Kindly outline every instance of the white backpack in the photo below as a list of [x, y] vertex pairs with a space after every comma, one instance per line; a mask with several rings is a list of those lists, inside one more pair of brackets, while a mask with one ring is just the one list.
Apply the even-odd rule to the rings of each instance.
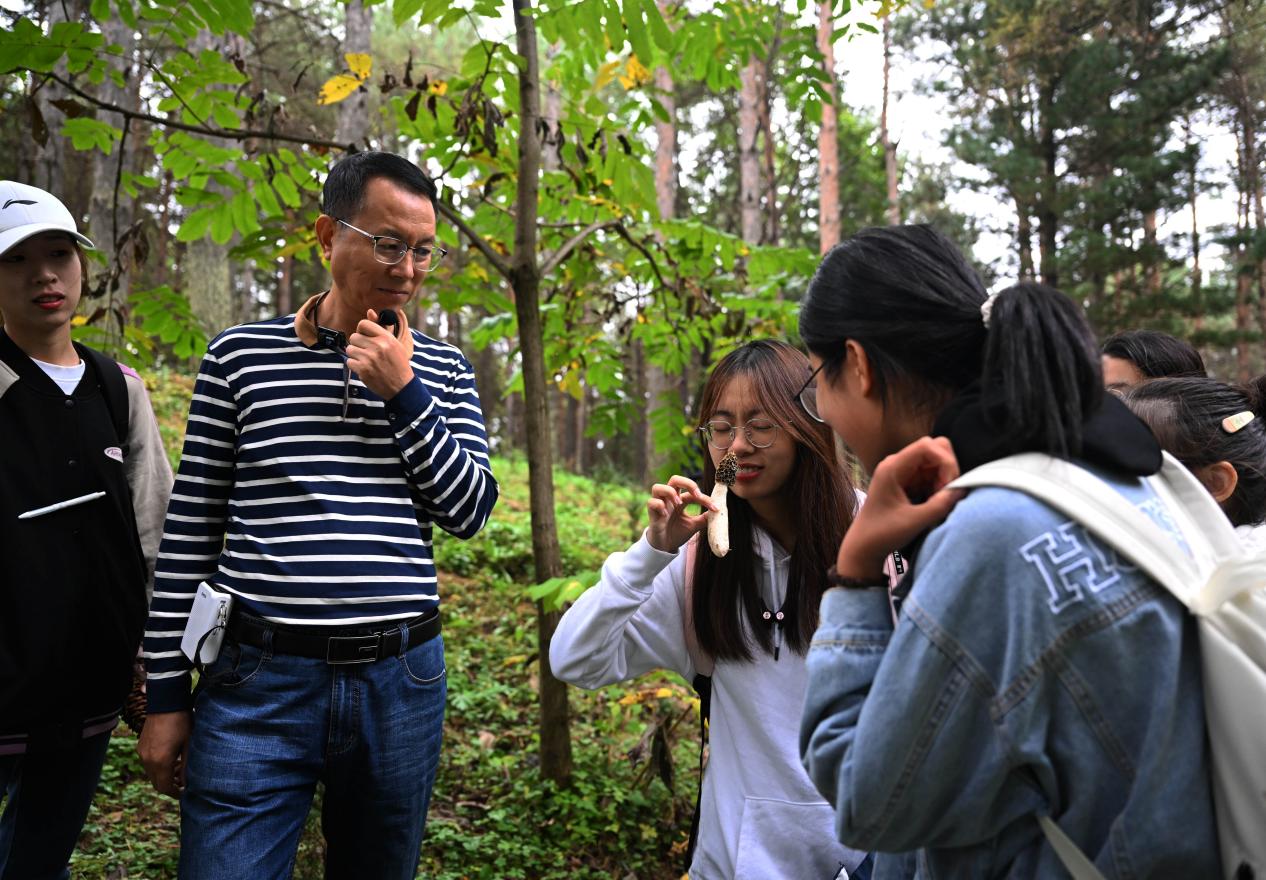
[[[1094, 474], [1072, 463], [1040, 453], [1024, 453], [988, 463], [961, 476], [950, 485], [957, 488], [1000, 486], [1020, 491], [1041, 500], [1082, 525], [1165, 587], [1198, 618], [1207, 727], [1212, 751], [1212, 783], [1224, 876], [1266, 878], [1266, 556], [1250, 554], [1212, 496], [1183, 465], [1166, 453], [1161, 473], [1146, 479], [1171, 514], [1193, 555], [1186, 556], [1170, 535]], [[1050, 817], [1041, 817], [1040, 822], [1053, 848], [1076, 880], [1103, 880], [1097, 869]], [[1254, 873], [1240, 873], [1242, 865]]]

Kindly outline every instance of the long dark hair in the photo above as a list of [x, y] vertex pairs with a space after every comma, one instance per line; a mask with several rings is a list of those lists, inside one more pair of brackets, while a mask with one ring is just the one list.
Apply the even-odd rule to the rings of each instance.
[[1266, 520], [1266, 420], [1259, 416], [1237, 430], [1227, 431], [1222, 420], [1243, 412], [1261, 413], [1266, 402], [1266, 375], [1245, 386], [1232, 386], [1209, 378], [1172, 378], [1147, 381], [1125, 391], [1122, 396], [1127, 405], [1152, 429], [1162, 447], [1193, 471], [1221, 461], [1228, 461], [1238, 474], [1234, 493], [1221, 504], [1233, 525], [1257, 524]]
[[1159, 331], [1145, 330], [1133, 330], [1116, 333], [1105, 340], [1102, 346], [1102, 354], [1129, 361], [1147, 378], [1174, 377], [1205, 377], [1207, 373], [1202, 357], [1196, 349], [1181, 339]]
[[801, 308], [800, 333], [809, 349], [825, 362], [824, 375], [833, 382], [841, 369], [847, 340], [854, 340], [865, 351], [885, 405], [898, 396], [900, 403], [936, 414], [955, 394], [978, 383], [985, 413], [1012, 451], [1027, 450], [1074, 456], [1081, 451], [1083, 419], [1101, 403], [1103, 392], [1097, 345], [1085, 319], [1067, 296], [1043, 284], [1023, 283], [999, 292], [991, 303], [988, 330], [981, 316], [987, 294], [977, 273], [949, 240], [927, 225], [866, 228], [827, 253], [812, 280]]
[[[796, 458], [783, 492], [795, 501], [792, 514], [795, 538], [784, 605], [786, 645], [801, 655], [805, 653], [818, 623], [818, 606], [827, 585], [825, 573], [835, 559], [842, 536], [852, 520], [857, 501], [855, 490], [836, 453], [832, 433], [828, 427], [809, 418], [794, 397], [811, 372], [806, 356], [785, 343], [765, 340], [748, 342], [718, 361], [704, 387], [700, 409], [700, 423], [705, 423], [715, 411], [728, 383], [739, 376], [748, 378], [761, 408], [781, 429], [776, 442], [795, 442]], [[698, 540], [692, 580], [692, 621], [700, 647], [716, 659], [753, 660], [753, 644], [766, 653], [773, 651], [772, 631], [761, 618], [762, 604], [755, 579], [754, 514], [749, 503], [731, 493], [728, 497], [731, 551], [718, 559], [704, 539]], [[705, 447], [702, 489], [710, 493], [715, 484], [715, 468]]]

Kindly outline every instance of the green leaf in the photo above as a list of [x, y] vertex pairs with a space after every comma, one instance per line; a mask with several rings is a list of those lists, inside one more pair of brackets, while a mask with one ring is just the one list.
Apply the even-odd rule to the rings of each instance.
[[252, 193], [266, 216], [273, 217], [283, 216], [284, 212], [272, 188], [265, 183], [260, 183], [250, 189]]
[[654, 0], [624, 0], [623, 18], [627, 28], [628, 38], [638, 59], [649, 68], [654, 62], [651, 45], [643, 19], [643, 7], [647, 5], [653, 5]]
[[293, 179], [287, 174], [279, 173], [274, 176], [272, 183], [278, 194], [286, 205], [292, 208], [299, 208], [302, 202], [299, 191]]
[[[625, 36], [621, 13], [617, 0], [606, 0], [605, 7], [605, 30], [606, 36], [610, 43], [611, 50], [618, 53], [622, 51], [625, 43]], [[596, 5], [599, 0], [589, 0]]]
[[216, 244], [226, 244], [233, 236], [235, 229], [232, 203], [225, 202], [213, 209], [212, 213], [210, 231], [212, 239]]
[[90, 150], [95, 148], [108, 155], [112, 153], [115, 143], [121, 140], [122, 132], [105, 122], [93, 118], [82, 117], [74, 119], [67, 119], [63, 125], [61, 133], [70, 139], [74, 148], [80, 151]]
[[665, 53], [671, 53], [673, 48], [673, 39], [672, 34], [667, 24], [664, 20], [656, 0], [644, 0], [643, 5], [651, 34], [656, 45]]
[[392, 16], [394, 24], [398, 28], [415, 16], [421, 11], [424, 5], [424, 0], [393, 0], [392, 7]]
[[183, 242], [193, 241], [203, 238], [208, 232], [213, 215], [218, 206], [213, 206], [197, 210], [187, 217], [177, 232], [176, 239]]

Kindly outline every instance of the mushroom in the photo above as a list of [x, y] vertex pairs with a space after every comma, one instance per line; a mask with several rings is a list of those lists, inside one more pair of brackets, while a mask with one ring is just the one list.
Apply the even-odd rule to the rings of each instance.
[[724, 557], [730, 549], [727, 501], [728, 489], [734, 482], [738, 473], [738, 461], [735, 453], [727, 453], [717, 467], [715, 484], [710, 497], [717, 509], [709, 514], [707, 529], [709, 544], [713, 553], [718, 557]]

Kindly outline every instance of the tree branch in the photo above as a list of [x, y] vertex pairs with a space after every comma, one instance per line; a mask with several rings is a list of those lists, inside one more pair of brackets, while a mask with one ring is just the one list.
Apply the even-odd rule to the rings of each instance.
[[496, 252], [486, 240], [471, 228], [451, 206], [444, 202], [437, 200], [436, 204], [439, 212], [457, 228], [484, 256], [498, 273], [508, 280], [510, 276], [510, 266], [501, 255]]
[[647, 248], [633, 237], [622, 224], [616, 224], [614, 228], [618, 235], [645, 257], [661, 287], [665, 289], [672, 289], [661, 274], [655, 259]]
[[582, 229], [565, 242], [553, 253], [546, 258], [541, 267], [541, 276], [545, 277], [549, 275], [571, 254], [574, 249], [592, 234], [603, 229], [612, 228], [620, 225], [620, 221], [604, 221], [592, 223]]
[[50, 73], [45, 76], [56, 81], [78, 97], [105, 111], [116, 113], [127, 119], [139, 119], [161, 127], [214, 137], [236, 140], [245, 140], [256, 138], [338, 150], [349, 152], [353, 150], [353, 144], [343, 144], [328, 140], [290, 135], [273, 131], [238, 129], [222, 129], [185, 124], [171, 119], [128, 109], [101, 100], [83, 91], [72, 83], [55, 73]]

